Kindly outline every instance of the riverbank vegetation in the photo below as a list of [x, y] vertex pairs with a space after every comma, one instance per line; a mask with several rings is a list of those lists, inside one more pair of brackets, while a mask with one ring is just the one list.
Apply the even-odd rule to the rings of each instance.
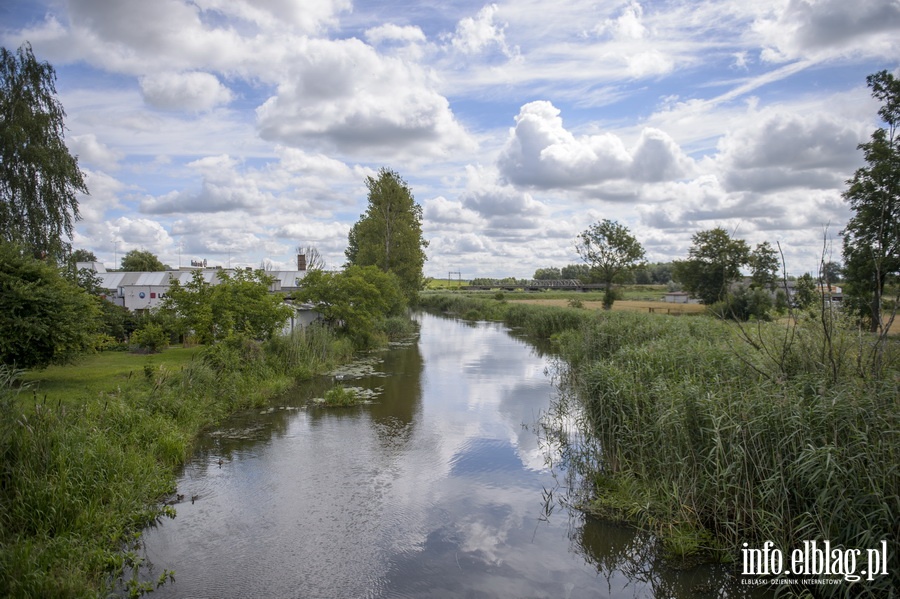
[[837, 312], [802, 312], [789, 322], [743, 324], [707, 317], [682, 317], [533, 306], [453, 295], [423, 294], [422, 302], [427, 308], [468, 317], [501, 320], [530, 334], [552, 339], [565, 364], [560, 374], [561, 398], [555, 409], [559, 421], [575, 419], [576, 430], [547, 429], [566, 445], [571, 467], [581, 473], [587, 485], [580, 507], [601, 517], [626, 520], [657, 532], [671, 556], [703, 556], [727, 561], [738, 557], [743, 543], [756, 548], [769, 539], [787, 553], [806, 540], [830, 541], [833, 547], [872, 549], [887, 541], [892, 562], [887, 575], [851, 586], [817, 587], [812, 591], [852, 588], [853, 595], [883, 596], [900, 582], [896, 561], [900, 548], [896, 526], [900, 503], [900, 345], [895, 337], [880, 338], [861, 331]]
[[[3, 366], [0, 393], [0, 548], [0, 595], [7, 597], [92, 597], [115, 586], [139, 558], [134, 545], [142, 529], [173, 511], [160, 501], [173, 490], [174, 468], [184, 462], [196, 433], [239, 409], [259, 406], [300, 378], [327, 371], [353, 357], [353, 345], [324, 326], [315, 326], [263, 342], [233, 339], [191, 350], [173, 349], [151, 357], [117, 352], [95, 356], [98, 367], [107, 355], [114, 357], [104, 379], [85, 381], [86, 370], [73, 365], [48, 371], [46, 395], [42, 373], [29, 373], [23, 386], [19, 380], [21, 373]], [[135, 595], [144, 587], [130, 582]]]

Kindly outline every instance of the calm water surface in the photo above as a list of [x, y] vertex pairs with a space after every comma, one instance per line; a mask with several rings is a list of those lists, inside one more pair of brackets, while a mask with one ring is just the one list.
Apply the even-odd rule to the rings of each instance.
[[175, 581], [157, 590], [152, 597], [243, 597], [352, 598], [409, 597], [709, 597], [738, 596], [740, 589], [728, 589], [721, 572], [706, 570], [684, 573], [668, 569], [652, 556], [651, 539], [630, 529], [590, 521], [546, 500], [563, 492], [547, 464], [549, 455], [534, 431], [534, 423], [548, 407], [555, 392], [546, 370], [549, 360], [496, 323], [470, 323], [422, 315], [419, 342], [379, 354], [374, 373], [343, 381], [379, 392], [374, 404], [334, 410], [306, 405], [333, 383], [330, 379], [308, 385], [273, 403], [274, 409], [238, 414], [204, 437], [178, 481], [178, 491], [189, 498], [176, 506], [178, 516], [145, 533], [145, 550], [154, 574], [164, 568], [176, 570]]

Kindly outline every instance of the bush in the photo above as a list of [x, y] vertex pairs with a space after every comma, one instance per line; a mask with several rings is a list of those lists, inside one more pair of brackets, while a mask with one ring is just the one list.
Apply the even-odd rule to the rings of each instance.
[[97, 316], [99, 309], [95, 300], [80, 287], [64, 278], [56, 268], [50, 264], [27, 255], [22, 249], [8, 243], [0, 243], [0, 362], [24, 368], [43, 368], [49, 365], [71, 362], [78, 355], [92, 351], [98, 326]]
[[382, 322], [381, 329], [387, 336], [389, 340], [396, 340], [410, 337], [418, 333], [419, 328], [416, 322], [405, 316], [393, 316], [387, 318]]
[[145, 324], [140, 328], [132, 333], [131, 340], [132, 347], [139, 351], [143, 351], [149, 353], [157, 353], [169, 345], [169, 334], [159, 325], [151, 322]]
[[767, 290], [760, 288], [750, 289], [742, 287], [729, 294], [724, 301], [720, 301], [710, 305], [707, 310], [718, 318], [745, 321], [751, 320], [766, 321], [772, 320], [770, 313], [774, 305], [771, 295]]
[[325, 405], [333, 407], [347, 407], [357, 405], [361, 402], [356, 392], [343, 386], [335, 386], [325, 392], [324, 397], [324, 401]]

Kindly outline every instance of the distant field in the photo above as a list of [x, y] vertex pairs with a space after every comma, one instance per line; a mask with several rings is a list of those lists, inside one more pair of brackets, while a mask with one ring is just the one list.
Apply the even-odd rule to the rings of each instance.
[[[636, 300], [619, 300], [614, 303], [613, 310], [618, 311], [646, 312], [678, 314], [695, 314], [704, 312], [705, 306], [698, 304], [677, 304], [658, 301]], [[567, 307], [569, 300], [565, 299], [548, 299], [536, 298], [535, 299], [512, 297], [507, 300], [512, 303], [520, 303], [550, 306]], [[603, 308], [602, 301], [598, 300], [581, 301], [585, 309], [599, 310]], [[577, 294], [572, 294], [573, 298], [577, 299]]]
[[457, 289], [461, 286], [465, 286], [469, 284], [469, 281], [465, 280], [461, 280], [454, 279], [450, 280], [446, 279], [429, 279], [425, 288], [428, 290], [453, 290]]
[[[459, 290], [463, 293], [478, 295], [492, 295], [500, 291], [509, 299], [524, 298], [565, 299], [571, 297], [576, 297], [582, 300], [600, 300], [603, 296], [603, 290], [581, 291], [575, 291], [563, 289], [550, 289], [538, 291], [512, 290], [514, 291], [496, 289], [490, 290], [466, 290], [460, 289], [469, 285], [470, 281], [465, 280], [429, 279], [425, 287], [425, 291], [454, 291]], [[662, 301], [667, 289], [666, 285], [628, 285], [616, 287], [623, 299], [634, 300]]]

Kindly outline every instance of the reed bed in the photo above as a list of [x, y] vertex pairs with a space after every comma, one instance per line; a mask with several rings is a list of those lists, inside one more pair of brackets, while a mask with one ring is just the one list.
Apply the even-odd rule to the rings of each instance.
[[875, 350], [872, 338], [838, 327], [826, 332], [812, 320], [787, 330], [782, 324], [761, 325], [749, 341], [733, 324], [707, 319], [657, 319], [621, 315], [593, 322], [588, 329], [563, 334], [559, 339], [562, 354], [571, 359], [570, 384], [586, 414], [591, 434], [600, 450], [592, 463], [593, 497], [589, 508], [604, 515], [619, 513], [659, 531], [673, 554], [705, 551], [726, 559], [737, 555], [743, 542], [755, 548], [770, 540], [787, 553], [808, 541], [830, 541], [833, 546], [866, 550], [887, 541], [892, 573], [864, 583], [809, 587], [808, 592], [880, 597], [900, 584], [897, 558], [900, 545], [900, 380], [896, 342], [888, 345], [887, 367], [876, 373], [860, 368]]

